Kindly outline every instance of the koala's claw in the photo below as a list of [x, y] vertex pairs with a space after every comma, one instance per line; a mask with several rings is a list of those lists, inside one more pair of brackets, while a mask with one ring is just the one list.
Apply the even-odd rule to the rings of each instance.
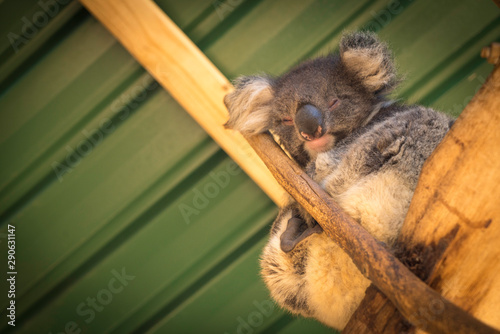
[[302, 241], [311, 235], [315, 233], [321, 233], [324, 231], [318, 223], [314, 221], [313, 226], [309, 226], [306, 221], [298, 217], [293, 217], [288, 220], [287, 228], [283, 233], [280, 238], [280, 247], [283, 252], [287, 253], [291, 251]]

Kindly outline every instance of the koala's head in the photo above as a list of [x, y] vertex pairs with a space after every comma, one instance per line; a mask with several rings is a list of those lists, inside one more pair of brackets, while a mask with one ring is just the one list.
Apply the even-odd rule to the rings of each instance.
[[300, 165], [304, 165], [319, 153], [331, 149], [336, 143], [367, 123], [385, 95], [395, 87], [397, 81], [394, 64], [390, 52], [385, 44], [379, 41], [373, 33], [358, 32], [346, 35], [341, 40], [339, 53], [307, 61], [278, 78], [263, 76], [251, 76], [238, 78], [235, 83], [235, 91], [227, 95], [224, 101], [231, 115], [225, 127], [236, 129], [247, 135], [270, 131], [279, 138], [280, 142]]

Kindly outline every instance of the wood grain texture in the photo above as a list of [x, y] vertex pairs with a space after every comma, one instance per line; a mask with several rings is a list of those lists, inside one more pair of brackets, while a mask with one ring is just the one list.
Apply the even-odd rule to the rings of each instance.
[[379, 289], [372, 284], [366, 291], [365, 297], [355, 312], [342, 332], [342, 334], [360, 334], [365, 333], [378, 334], [391, 333], [406, 334], [414, 332], [415, 327], [405, 319], [397, 309]]
[[[428, 160], [425, 165], [398, 242], [399, 246], [399, 255], [422, 279], [448, 299], [491, 326], [500, 329], [500, 243], [500, 207], [497, 202], [500, 197], [500, 96], [500, 66], [496, 67], [482, 88], [471, 101], [456, 122], [447, 136]], [[345, 333], [381, 333], [376, 329], [384, 327], [387, 333], [399, 332], [394, 320], [402, 318], [386, 298], [375, 292], [376, 288], [372, 286], [367, 291], [367, 296], [346, 328]], [[434, 318], [436, 313], [442, 312], [441, 305], [436, 303], [414, 314], [410, 319], [425, 329], [429, 320]], [[375, 301], [379, 306], [375, 310], [371, 305]], [[360, 329], [360, 323], [363, 323], [364, 330]]]
[[82, 0], [81, 2], [124, 46], [135, 58], [203, 128], [217, 143], [264, 191], [275, 203], [281, 206], [288, 197], [253, 150], [238, 132], [225, 130], [223, 126], [229, 116], [223, 102], [223, 97], [233, 89], [231, 84], [194, 44], [163, 12], [153, 1], [143, 0]]

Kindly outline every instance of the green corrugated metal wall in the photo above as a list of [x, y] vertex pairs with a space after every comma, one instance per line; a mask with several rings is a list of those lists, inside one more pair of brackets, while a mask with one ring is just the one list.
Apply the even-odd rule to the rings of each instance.
[[[277, 210], [269, 199], [220, 149], [100, 24], [75, 1], [59, 0], [0, 0], [0, 195], [0, 294], [2, 298], [0, 332], [13, 332], [7, 321], [7, 254], [8, 224], [15, 226], [16, 244], [16, 333], [144, 333], [324, 333], [332, 331], [312, 320], [298, 319], [270, 306], [267, 293], [258, 277], [258, 256]], [[303, 59], [334, 50], [342, 30], [361, 28], [375, 30], [393, 46], [401, 72], [407, 77], [397, 96], [432, 106], [457, 115], [493, 68], [477, 56], [481, 47], [500, 38], [500, 10], [490, 1], [312, 1], [245, 1], [190, 1], [158, 1], [159, 5], [228, 77], [264, 71], [277, 75]]]

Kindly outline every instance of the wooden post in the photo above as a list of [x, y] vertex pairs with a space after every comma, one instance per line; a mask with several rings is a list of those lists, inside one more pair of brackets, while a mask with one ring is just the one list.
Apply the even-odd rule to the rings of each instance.
[[[111, 31], [134, 56], [207, 131], [223, 148], [228, 149], [235, 144], [231, 142], [241, 137], [233, 132], [220, 129], [226, 118], [222, 98], [231, 88], [227, 81], [196, 47], [164, 14], [151, 0], [81, 0], [83, 4]], [[422, 282], [397, 260], [378, 242], [350, 217], [341, 210], [326, 193], [303, 172], [298, 165], [289, 159], [275, 142], [268, 135], [260, 135], [247, 139], [280, 183], [300, 204], [306, 208], [321, 225], [327, 234], [341, 246], [351, 257], [360, 270], [378, 286], [405, 315], [409, 316], [436, 300], [443, 303], [443, 312], [429, 323], [429, 329], [437, 333], [498, 333], [446, 300]], [[257, 164], [253, 159], [246, 162], [243, 158], [239, 163], [250, 163], [241, 167], [250, 172]]]
[[[422, 279], [444, 296], [489, 325], [500, 329], [500, 202], [500, 102], [500, 68], [498, 64], [481, 89], [466, 107], [446, 137], [425, 164], [401, 234], [398, 240], [399, 247], [398, 256]], [[404, 322], [395, 307], [371, 285], [363, 302], [351, 319], [343, 333], [381, 333], [380, 328], [389, 333], [398, 333]], [[437, 303], [426, 307], [408, 318], [425, 330], [428, 321], [442, 311], [441, 305]], [[494, 42], [483, 55], [491, 62], [498, 62], [500, 44]]]

